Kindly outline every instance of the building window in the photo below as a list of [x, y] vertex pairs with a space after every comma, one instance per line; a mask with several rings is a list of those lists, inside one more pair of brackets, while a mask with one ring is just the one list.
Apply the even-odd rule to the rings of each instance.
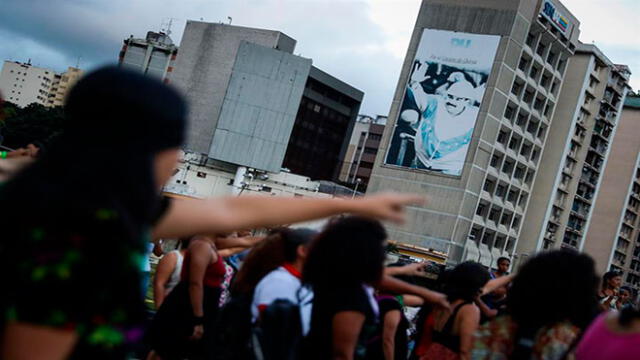
[[527, 127], [527, 132], [534, 136], [535, 136], [538, 130], [539, 123], [536, 121], [535, 121], [532, 119], [529, 123]]
[[537, 134], [537, 138], [538, 138], [542, 141], [544, 141], [544, 138], [546, 134], [546, 126], [542, 125], [538, 130]]
[[375, 148], [365, 147], [364, 152], [366, 154], [373, 154], [373, 155], [377, 154], [377, 149]]
[[536, 38], [536, 37], [534, 34], [530, 33], [527, 36], [526, 40], [526, 44], [531, 48], [533, 48]]
[[531, 186], [533, 178], [535, 173], [534, 170], [530, 170], [532, 169], [528, 170], [526, 175], [525, 178], [525, 183], [530, 186]]
[[541, 77], [540, 84], [540, 85], [546, 89], [548, 84], [550, 83], [550, 77], [546, 74], [545, 74]]
[[517, 152], [520, 144], [520, 138], [513, 136], [511, 139], [511, 140], [508, 147], [515, 152]]
[[514, 166], [514, 162], [510, 160], [506, 160], [503, 165], [502, 170], [502, 172], [510, 176], [512, 171], [513, 171]]
[[531, 154], [531, 161], [536, 162], [538, 161], [538, 156], [540, 156], [540, 152], [536, 149], [537, 150], [533, 150], [533, 152]]
[[530, 144], [523, 144], [522, 149], [521, 147], [520, 155], [525, 156], [523, 157], [528, 158], [531, 153], [532, 147]]
[[519, 60], [518, 68], [522, 71], [526, 73], [527, 68], [529, 64], [529, 60], [526, 58], [525, 57], [521, 57], [520, 62]]
[[518, 114], [516, 122], [517, 123], [515, 124], [524, 129], [525, 126], [529, 115], [521, 110]]
[[498, 135], [497, 142], [504, 145], [506, 144], [508, 138], [508, 134], [505, 131], [501, 130], [500, 131]]
[[557, 57], [557, 54], [551, 51], [550, 51], [547, 58], [547, 63], [551, 64], [553, 66], [555, 61]]
[[501, 225], [508, 226], [509, 223], [511, 219], [511, 215], [506, 213], [505, 212], [502, 216], [500, 223]]
[[542, 109], [544, 105], [544, 99], [539, 97], [535, 98], [534, 109], [540, 112]]
[[514, 174], [514, 178], [520, 180], [522, 180], [524, 177], [526, 170], [527, 169], [521, 166], [517, 166], [515, 171]]
[[491, 180], [487, 179], [484, 184], [483, 189], [485, 191], [492, 194], [495, 183]]
[[531, 67], [530, 76], [532, 79], [536, 79], [537, 76], [539, 72], [539, 69], [535, 66]]
[[525, 207], [527, 199], [527, 194], [523, 193], [520, 196], [518, 203], [519, 206], [523, 208]]
[[476, 211], [476, 215], [480, 216], [484, 216], [485, 211], [486, 209], [486, 205], [481, 203], [479, 203]]
[[502, 160], [502, 156], [497, 154], [494, 154], [492, 157], [490, 164], [491, 167], [498, 169], [501, 165]]
[[[517, 97], [519, 97], [521, 92], [523, 88], [523, 85], [518, 82], [514, 82], [511, 90], [512, 94], [513, 94]], [[512, 117], [507, 117], [510, 118]]]
[[565, 64], [566, 64], [566, 60], [564, 59], [560, 59], [558, 62], [557, 69], [561, 74], [564, 70]]
[[492, 222], [497, 222], [500, 212], [500, 210], [496, 208], [492, 208], [490, 211], [489, 216], [488, 215], [489, 220], [494, 221]]
[[534, 94], [532, 91], [528, 90], [526, 91], [525, 91], [523, 99], [524, 102], [530, 105], [533, 100], [534, 96]]
[[375, 134], [370, 134], [369, 137], [371, 140], [377, 141], [381, 140], [381, 135]]
[[538, 45], [536, 52], [540, 57], [544, 58], [544, 54], [546, 49], [546, 45], [544, 43], [540, 42]]
[[516, 110], [515, 109], [510, 103], [506, 108], [505, 110], [504, 117], [505, 118], [511, 121], [512, 120]]
[[515, 216], [513, 220], [512, 227], [517, 231], [519, 229], [520, 221], [520, 217]]
[[545, 117], [549, 118], [551, 115], [553, 109], [553, 105], [550, 101], [545, 107], [544, 114]]

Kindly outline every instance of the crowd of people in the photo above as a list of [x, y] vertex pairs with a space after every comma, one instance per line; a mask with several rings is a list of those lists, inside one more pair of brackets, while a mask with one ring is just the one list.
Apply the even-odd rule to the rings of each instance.
[[[203, 200], [162, 198], [162, 187], [173, 173], [185, 132], [186, 104], [174, 90], [155, 80], [119, 68], [104, 68], [86, 76], [71, 91], [65, 109], [65, 133], [42, 154], [31, 148], [1, 156], [0, 169], [7, 169], [0, 185], [0, 203], [9, 211], [0, 216], [2, 272], [8, 275], [0, 299], [1, 359], [212, 359], [222, 360], [299, 359], [420, 359], [640, 359], [640, 313], [630, 288], [621, 287], [620, 274], [609, 272], [600, 279], [590, 256], [569, 250], [546, 251], [532, 257], [514, 271], [509, 258], [499, 258], [493, 270], [470, 260], [445, 271], [427, 288], [421, 280], [427, 264], [387, 264], [388, 236], [381, 221], [403, 222], [405, 207], [422, 203], [418, 195], [382, 194], [356, 199], [309, 199], [241, 196]], [[292, 228], [284, 225], [330, 217], [323, 229]], [[178, 239], [175, 249], [163, 254], [157, 245], [161, 239]], [[148, 256], [151, 251], [162, 256], [151, 279]], [[143, 301], [148, 286], [154, 290], [151, 312]], [[271, 229], [266, 236], [253, 236], [247, 230]], [[420, 308], [414, 317], [407, 308]]]

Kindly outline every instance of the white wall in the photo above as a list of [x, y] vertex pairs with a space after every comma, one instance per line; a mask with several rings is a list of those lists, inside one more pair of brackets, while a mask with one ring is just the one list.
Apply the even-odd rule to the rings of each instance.
[[21, 107], [24, 107], [32, 103], [47, 105], [49, 92], [56, 73], [52, 70], [9, 61], [5, 61], [0, 76], [0, 92], [4, 100], [14, 103]]

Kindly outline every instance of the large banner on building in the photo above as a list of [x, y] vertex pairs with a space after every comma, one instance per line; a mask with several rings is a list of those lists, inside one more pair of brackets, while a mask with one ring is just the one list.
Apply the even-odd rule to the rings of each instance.
[[461, 174], [478, 115], [499, 42], [501, 36], [475, 34], [429, 29], [424, 29], [414, 61], [404, 97], [385, 161], [386, 165], [392, 165], [408, 168], [419, 169], [457, 176]]

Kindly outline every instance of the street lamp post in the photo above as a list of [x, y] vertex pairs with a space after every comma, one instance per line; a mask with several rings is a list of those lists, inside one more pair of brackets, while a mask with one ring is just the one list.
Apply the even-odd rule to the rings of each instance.
[[357, 178], [356, 180], [356, 184], [354, 188], [353, 194], [352, 195], [352, 199], [354, 199], [356, 195], [358, 187], [362, 181], [360, 178]]

